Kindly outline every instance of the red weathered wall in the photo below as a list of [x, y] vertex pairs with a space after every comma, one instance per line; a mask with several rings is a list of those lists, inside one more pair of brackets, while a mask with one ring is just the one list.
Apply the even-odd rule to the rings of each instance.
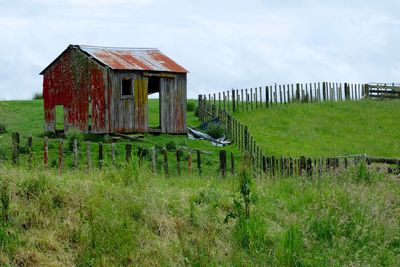
[[80, 51], [76, 49], [70, 48], [49, 68], [44, 72], [43, 89], [46, 131], [55, 131], [55, 105], [64, 105], [64, 110], [65, 130], [72, 128], [78, 129], [84, 132], [88, 132], [88, 120], [89, 96], [92, 96], [92, 133], [105, 133], [109, 132], [108, 105], [107, 71]]

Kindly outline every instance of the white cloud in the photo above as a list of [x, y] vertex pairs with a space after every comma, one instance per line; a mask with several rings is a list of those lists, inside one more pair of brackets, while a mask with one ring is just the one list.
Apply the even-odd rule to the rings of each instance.
[[0, 98], [30, 98], [33, 93], [41, 89], [41, 77], [37, 74], [71, 43], [118, 46], [157, 47], [190, 70], [188, 88], [190, 97], [196, 97], [197, 93], [206, 93], [224, 89], [252, 87], [268, 83], [330, 80], [335, 81], [399, 81], [400, 67], [400, 56], [397, 52], [400, 24], [397, 14], [400, 4], [392, 1], [321, 1], [312, 0], [292, 1], [267, 1], [256, 0], [244, 1], [234, 0], [230, 2], [205, 0], [200, 2], [184, 0], [165, 1], [159, 0], [121, 0], [57, 1], [21, 0], [0, 3]]

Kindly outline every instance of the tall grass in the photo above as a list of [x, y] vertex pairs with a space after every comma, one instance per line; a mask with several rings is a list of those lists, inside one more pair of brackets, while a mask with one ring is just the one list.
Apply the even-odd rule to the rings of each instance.
[[0, 233], [0, 265], [32, 266], [60, 265], [71, 266], [163, 266], [168, 265], [221, 266], [400, 266], [400, 190], [399, 181], [368, 168], [369, 179], [360, 179], [360, 167], [341, 172], [338, 176], [327, 175], [319, 178], [285, 177], [276, 178], [262, 177], [253, 177], [249, 195], [250, 207], [249, 215], [224, 220], [241, 198], [242, 193], [238, 190], [242, 184], [239, 176], [218, 177], [176, 176], [166, 177], [149, 173], [148, 168], [131, 165], [118, 169], [108, 168], [88, 172], [83, 170], [69, 171], [60, 176], [55, 171], [29, 171], [24, 168], [0, 167], [1, 211], [7, 210], [7, 221], [2, 215]]

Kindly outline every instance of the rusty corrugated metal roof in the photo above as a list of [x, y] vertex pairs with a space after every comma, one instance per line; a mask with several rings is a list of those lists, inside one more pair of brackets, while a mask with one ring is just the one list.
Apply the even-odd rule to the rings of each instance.
[[184, 68], [162, 53], [158, 49], [152, 48], [130, 48], [108, 47], [91, 46], [81, 45], [77, 45], [75, 46], [87, 53], [97, 60], [113, 69], [120, 70], [133, 70], [156, 71], [184, 73], [189, 72]]

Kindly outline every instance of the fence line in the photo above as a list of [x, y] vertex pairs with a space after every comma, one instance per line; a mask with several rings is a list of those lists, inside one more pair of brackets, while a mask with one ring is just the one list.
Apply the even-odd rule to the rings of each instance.
[[[205, 122], [217, 117], [219, 118], [227, 134], [240, 151], [249, 151], [252, 156], [255, 169], [261, 170], [264, 172], [270, 172], [274, 175], [288, 169], [289, 173], [294, 172], [293, 169], [298, 170], [297, 174], [305, 172], [309, 174], [313, 170], [327, 170], [337, 168], [340, 164], [346, 167], [352, 162], [356, 163], [364, 159], [368, 164], [375, 162], [393, 164], [397, 164], [400, 170], [400, 160], [396, 159], [382, 159], [379, 161], [374, 158], [365, 155], [337, 157], [327, 157], [314, 159], [303, 157], [298, 158], [269, 156], [264, 153], [249, 131], [247, 126], [235, 119], [229, 111], [248, 110], [255, 108], [267, 108], [272, 105], [280, 103], [284, 104], [296, 102], [312, 102], [327, 101], [358, 100], [370, 97], [375, 97], [375, 92], [376, 88], [367, 84], [331, 83], [323, 82], [319, 83], [265, 86], [265, 94], [262, 94], [262, 87], [258, 88], [258, 94], [253, 92], [253, 88], [242, 90], [233, 90], [222, 93], [224, 102], [222, 104], [220, 100], [212, 99], [210, 94], [208, 100], [205, 95], [198, 95], [198, 116], [201, 121]], [[230, 92], [232, 101], [228, 102], [225, 101], [226, 97]], [[385, 92], [390, 91], [385, 87]]]
[[[384, 96], [383, 91], [388, 92], [387, 94], [392, 94], [389, 86], [377, 89], [376, 86], [367, 84], [340, 83], [326, 82], [315, 82], [313, 83], [303, 83], [275, 85], [242, 89], [234, 89], [221, 92], [218, 93], [218, 100], [215, 93], [206, 95], [199, 95], [199, 99], [209, 100], [214, 106], [230, 112], [234, 112], [242, 110], [250, 110], [262, 108], [267, 108], [270, 106], [280, 104], [288, 104], [296, 102], [315, 102], [330, 101], [353, 100], [358, 100], [377, 95], [375, 91], [379, 89], [379, 96]], [[370, 92], [371, 85], [373, 90]], [[398, 92], [397, 89], [392, 92]]]
[[[278, 176], [282, 175], [291, 176], [301, 175], [312, 176], [321, 175], [323, 172], [334, 171], [340, 168], [347, 168], [352, 165], [355, 165], [362, 161], [368, 164], [378, 163], [396, 164], [400, 172], [400, 159], [375, 158], [364, 155], [353, 155], [345, 157], [329, 157], [313, 159], [308, 157], [301, 157], [297, 158], [268, 156], [264, 155], [262, 151], [254, 139], [249, 133], [246, 126], [233, 119], [235, 126], [229, 127], [231, 133], [235, 135], [237, 141], [235, 142], [239, 149], [249, 151], [252, 156], [254, 170], [259, 173], [263, 173], [272, 176]], [[146, 158], [149, 163], [154, 174], [159, 171], [167, 177], [170, 175], [172, 169], [176, 169], [176, 173], [179, 175], [185, 171], [190, 175], [193, 173], [192, 158], [192, 149], [187, 149], [186, 157], [182, 148], [177, 148], [174, 153], [175, 163], [175, 168], [171, 162], [171, 157], [166, 148], [156, 149], [155, 147], [149, 148], [138, 147], [135, 154], [131, 144], [125, 144], [123, 154], [123, 164], [129, 164], [133, 163], [133, 155], [137, 155], [137, 162], [141, 165]], [[96, 143], [86, 142], [79, 144], [77, 140], [73, 140], [72, 163], [71, 169], [85, 168], [89, 170], [92, 169], [91, 145], [97, 144], [98, 148], [97, 164], [93, 164], [99, 169], [102, 169], [105, 165], [105, 152], [104, 145], [108, 143]], [[210, 165], [202, 163], [202, 155], [216, 155], [218, 166], [211, 166], [215, 173], [219, 173], [221, 177], [225, 177], [229, 173], [234, 175], [236, 171], [237, 154], [229, 153], [225, 150], [221, 150], [217, 153], [202, 152], [201, 150], [195, 150], [197, 171], [198, 175], [204, 175], [204, 165]], [[20, 141], [18, 133], [12, 133], [12, 142], [11, 161], [14, 166], [20, 165]], [[56, 146], [57, 154], [57, 168], [60, 175], [65, 172], [66, 166], [65, 162], [66, 158], [64, 151], [64, 142], [61, 138]], [[39, 152], [43, 153], [43, 165], [45, 170], [49, 169], [48, 163], [49, 157], [48, 137], [44, 137], [44, 148]], [[32, 136], [28, 136], [28, 143], [29, 148], [27, 161], [29, 169], [33, 169], [33, 161]], [[114, 167], [119, 166], [116, 162], [116, 151], [115, 144], [111, 142], [110, 146], [111, 166]], [[85, 153], [82, 163], [79, 153]], [[162, 160], [157, 160], [157, 150], [160, 157], [161, 155]]]

